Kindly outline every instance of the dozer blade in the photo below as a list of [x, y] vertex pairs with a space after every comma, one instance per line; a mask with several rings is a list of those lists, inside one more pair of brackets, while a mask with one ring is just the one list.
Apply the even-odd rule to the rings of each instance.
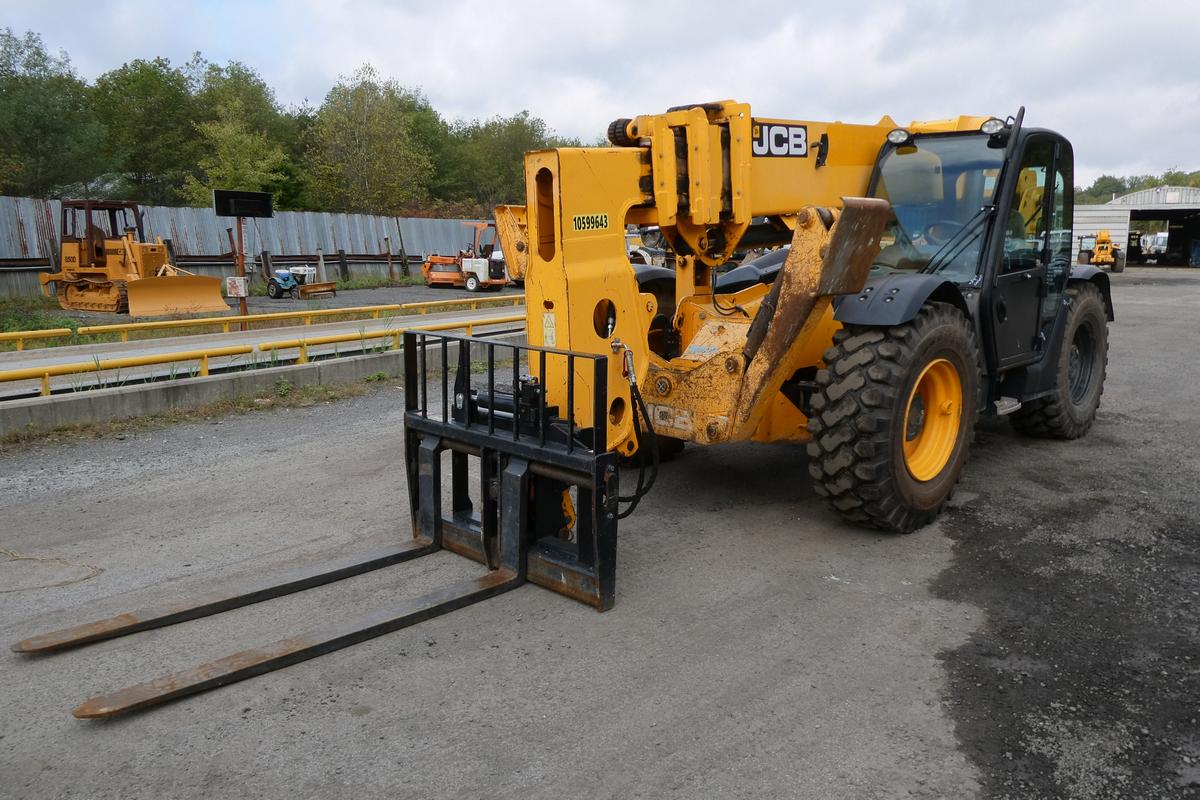
[[129, 687], [113, 693], [88, 700], [72, 712], [75, 717], [83, 719], [108, 717], [158, 704], [272, 671], [404, 628], [497, 595], [521, 585], [523, 578], [513, 571], [499, 569], [479, 578], [457, 584], [405, 602], [395, 608], [368, 613], [348, 623], [332, 625], [262, 647], [242, 651], [218, 660]]
[[220, 278], [191, 275], [173, 275], [158, 277], [151, 277], [127, 282], [127, 296], [130, 317], [137, 317], [179, 315], [208, 312], [222, 312], [230, 310], [221, 295], [221, 283]]
[[233, 591], [209, 593], [186, 601], [144, 608], [97, 621], [28, 638], [12, 646], [12, 651], [31, 654], [48, 653], [211, 615], [319, 586], [432, 553], [438, 548], [427, 540], [415, 540], [402, 546], [383, 548], [340, 561], [302, 568], [281, 579], [257, 581]]

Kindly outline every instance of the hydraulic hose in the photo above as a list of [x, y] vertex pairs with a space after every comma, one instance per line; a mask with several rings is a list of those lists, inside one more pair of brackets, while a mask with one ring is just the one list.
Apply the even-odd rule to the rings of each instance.
[[[628, 496], [619, 496], [619, 501], [629, 503], [626, 509], [618, 513], [618, 519], [626, 518], [635, 510], [641, 499], [649, 493], [657, 478], [660, 462], [660, 451], [657, 436], [653, 429], [648, 410], [635, 381], [631, 380], [630, 389], [634, 407], [633, 426], [639, 445], [644, 442], [649, 445], [651, 457], [651, 466], [648, 481], [645, 456], [640, 459], [637, 484], [633, 494]], [[639, 421], [639, 413], [645, 425], [644, 432]]]

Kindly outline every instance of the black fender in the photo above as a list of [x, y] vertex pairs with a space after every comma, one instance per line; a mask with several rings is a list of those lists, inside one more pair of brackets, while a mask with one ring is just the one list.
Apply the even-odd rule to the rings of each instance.
[[639, 287], [643, 287], [655, 282], [669, 282], [673, 288], [676, 277], [675, 272], [668, 268], [638, 263], [633, 263], [632, 267], [634, 275]]
[[841, 323], [868, 326], [888, 326], [902, 324], [912, 320], [927, 301], [933, 300], [954, 304], [970, 319], [971, 313], [960, 289], [952, 282], [939, 275], [918, 273], [892, 273], [869, 280], [860, 293], [837, 296], [834, 300], [834, 318]]
[[735, 268], [719, 276], [715, 283], [715, 290], [727, 294], [736, 292], [758, 284], [771, 284], [779, 273], [791, 247], [785, 246]]
[[1115, 320], [1115, 314], [1111, 294], [1110, 279], [1108, 274], [1095, 266], [1075, 264], [1071, 268], [1068, 279], [1068, 285], [1090, 282], [1096, 285], [1101, 294], [1105, 305], [1107, 318], [1110, 322]]

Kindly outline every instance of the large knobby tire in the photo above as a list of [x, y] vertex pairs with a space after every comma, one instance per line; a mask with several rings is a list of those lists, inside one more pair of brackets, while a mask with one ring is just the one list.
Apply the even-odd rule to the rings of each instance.
[[1086, 434], [1092, 425], [1101, 400], [1106, 372], [1108, 351], [1106, 310], [1100, 291], [1092, 282], [1069, 286], [1067, 292], [1070, 302], [1062, 346], [1056, 369], [1056, 386], [1051, 394], [1025, 403], [1009, 417], [1014, 427], [1024, 434], [1059, 439], [1076, 439]]
[[963, 313], [948, 303], [928, 302], [911, 322], [887, 328], [848, 326], [834, 335], [834, 346], [823, 355], [827, 367], [818, 372], [808, 429], [813, 436], [808, 446], [814, 488], [847, 520], [907, 534], [934, 520], [951, 495], [965, 465], [978, 414], [979, 356], [972, 325]]
[[1124, 251], [1120, 250], [1114, 250], [1114, 261], [1110, 268], [1111, 272], [1116, 273], [1122, 273], [1125, 269], [1127, 257]]

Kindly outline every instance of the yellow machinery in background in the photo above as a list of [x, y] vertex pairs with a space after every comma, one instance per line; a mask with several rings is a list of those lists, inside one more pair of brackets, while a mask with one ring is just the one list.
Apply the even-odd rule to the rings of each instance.
[[[112, 716], [266, 672], [397, 630], [533, 582], [603, 611], [615, 603], [617, 525], [645, 500], [673, 443], [796, 442], [794, 474], [762, 474], [759, 480], [793, 487], [797, 515], [810, 503], [800, 477], [807, 467], [813, 491], [851, 523], [907, 533], [935, 520], [956, 488], [979, 415], [1008, 415], [1023, 433], [1065, 439], [1083, 436], [1092, 424], [1103, 388], [1112, 305], [1107, 275], [1091, 266], [1072, 266], [1073, 154], [1069, 141], [1052, 131], [1023, 128], [1023, 108], [1014, 118], [964, 117], [899, 126], [886, 116], [873, 126], [755, 117], [747, 104], [721, 100], [615, 121], [607, 131], [611, 147], [561, 148], [525, 154], [527, 214], [526, 343], [426, 331], [405, 331], [405, 459], [413, 538], [365, 554], [221, 592], [32, 637], [16, 645], [19, 652], [45, 652], [212, 614], [445, 550], [477, 560], [487, 571], [387, 609], [374, 610], [90, 700], [74, 711], [80, 717]], [[658, 228], [668, 252], [665, 266], [630, 263], [627, 227]], [[686, 500], [726, 491], [720, 471], [691, 469], [678, 490]], [[758, 260], [728, 269], [734, 252], [776, 247]], [[654, 535], [652, 517], [638, 535]]]
[[1079, 256], [1079, 263], [1108, 269], [1112, 272], [1119, 273], [1124, 271], [1126, 260], [1126, 255], [1113, 241], [1109, 230], [1101, 230], [1096, 235], [1093, 241], [1089, 242], [1085, 240], [1081, 248]]
[[529, 260], [528, 249], [526, 207], [519, 205], [499, 205], [494, 208], [494, 217], [497, 238], [503, 255], [509, 280], [518, 285], [524, 285]]
[[176, 315], [230, 310], [221, 295], [221, 282], [218, 278], [194, 275], [176, 266], [169, 245], [160, 238], [152, 244], [145, 241], [141, 211], [135, 203], [119, 201], [63, 200], [62, 205], [60, 259], [60, 271], [39, 276], [45, 293], [50, 294], [50, 284], [54, 283], [54, 295], [63, 309], [128, 314], [133, 317]]

